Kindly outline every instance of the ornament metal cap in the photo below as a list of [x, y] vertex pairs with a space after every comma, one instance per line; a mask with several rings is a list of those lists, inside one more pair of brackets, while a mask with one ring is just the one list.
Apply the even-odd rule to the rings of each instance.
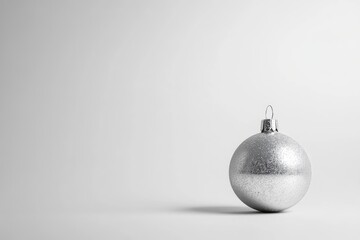
[[[270, 105], [269, 104], [266, 108], [265, 113], [265, 120], [264, 118], [261, 122], [261, 126], [260, 129], [262, 133], [265, 133], [278, 132], [278, 121], [275, 119], [273, 119], [274, 115], [273, 107]], [[268, 109], [271, 108], [271, 119], [267, 117]]]

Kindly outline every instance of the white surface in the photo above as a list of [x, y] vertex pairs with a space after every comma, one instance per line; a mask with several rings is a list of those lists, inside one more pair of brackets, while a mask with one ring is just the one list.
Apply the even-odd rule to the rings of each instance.
[[253, 211], [245, 207], [228, 205], [224, 206], [202, 205], [200, 206], [173, 206], [144, 208], [115, 210], [94, 212], [25, 214], [2, 215], [0, 219], [1, 229], [0, 235], [1, 239], [124, 239], [236, 239], [311, 239], [315, 238], [328, 239], [356, 239], [360, 238], [359, 229], [359, 207], [342, 207], [297, 207], [290, 211], [277, 214], [264, 214]]
[[[211, 239], [246, 238], [256, 235], [281, 236], [278, 229], [283, 229], [285, 237], [299, 238], [305, 235], [354, 238], [359, 212], [360, 190], [359, 160], [360, 78], [360, 1], [207, 1], [0, 1], [0, 229], [1, 239], [96, 238], [143, 238], [147, 236], [156, 239], [198, 237]], [[265, 107], [272, 103], [282, 132], [295, 139], [304, 147], [312, 163], [312, 182], [306, 197], [289, 213], [277, 215], [222, 214], [171, 210], [189, 207], [228, 207], [240, 205], [229, 184], [228, 167], [233, 152], [244, 139], [258, 132]]]

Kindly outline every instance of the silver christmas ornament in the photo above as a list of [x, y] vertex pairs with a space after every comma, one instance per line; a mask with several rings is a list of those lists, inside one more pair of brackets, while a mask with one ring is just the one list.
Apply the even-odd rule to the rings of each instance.
[[[265, 114], [265, 118], [261, 123], [261, 132], [250, 137], [243, 142], [236, 150], [231, 160], [229, 173], [231, 185], [235, 193], [239, 198], [243, 202], [250, 207], [263, 212], [278, 212], [286, 209], [294, 205], [301, 200], [307, 191], [310, 184], [311, 176], [311, 166], [307, 155], [300, 145], [291, 138], [278, 132], [278, 125], [277, 120], [273, 119], [273, 109], [270, 104], [266, 109]], [[271, 119], [267, 118], [267, 112], [270, 107], [272, 114]]]

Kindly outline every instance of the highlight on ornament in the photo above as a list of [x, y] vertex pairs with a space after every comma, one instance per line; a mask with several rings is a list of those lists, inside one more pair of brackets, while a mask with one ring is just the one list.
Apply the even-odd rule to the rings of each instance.
[[[265, 119], [261, 120], [260, 132], [250, 137], [240, 144], [234, 153], [230, 163], [229, 174], [231, 186], [239, 199], [248, 206], [262, 212], [280, 212], [293, 206], [303, 198], [309, 187], [311, 179], [311, 165], [308, 156], [302, 147], [294, 140], [278, 131], [278, 122], [274, 117], [274, 111], [272, 106], [268, 105], [265, 111]], [[267, 115], [271, 109], [271, 119]]]

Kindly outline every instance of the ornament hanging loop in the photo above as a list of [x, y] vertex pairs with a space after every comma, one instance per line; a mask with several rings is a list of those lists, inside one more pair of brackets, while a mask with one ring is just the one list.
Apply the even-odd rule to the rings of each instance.
[[271, 108], [271, 119], [273, 119], [274, 115], [274, 111], [272, 106], [270, 105], [269, 104], [266, 108], [265, 113], [265, 119], [269, 119], [267, 116], [268, 109]]
[[[270, 105], [269, 104], [266, 108], [265, 113], [265, 119], [262, 120], [261, 123], [260, 129], [262, 133], [269, 133], [278, 132], [278, 123], [276, 119], [273, 119], [274, 115], [273, 107]], [[271, 118], [268, 117], [268, 111], [269, 107], [271, 110]]]

